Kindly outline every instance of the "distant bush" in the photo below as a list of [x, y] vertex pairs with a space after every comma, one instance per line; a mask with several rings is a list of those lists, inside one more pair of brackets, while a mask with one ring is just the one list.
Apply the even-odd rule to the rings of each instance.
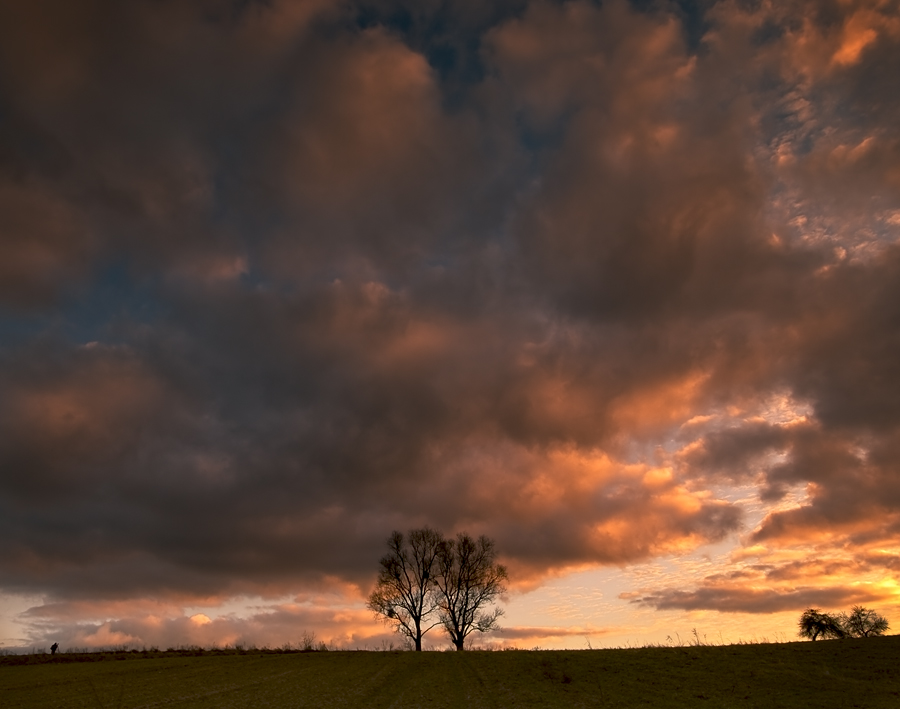
[[798, 622], [799, 628], [798, 635], [815, 641], [818, 637], [827, 638], [837, 638], [844, 637], [845, 633], [841, 624], [840, 618], [823, 612], [818, 609], [812, 608], [807, 608], [802, 614]]
[[813, 608], [806, 609], [801, 616], [799, 622], [799, 636], [808, 638], [814, 641], [818, 638], [869, 637], [882, 635], [889, 627], [888, 620], [873, 610], [860, 606], [854, 606], [849, 613], [841, 613], [837, 615], [832, 615]]
[[840, 622], [845, 634], [851, 637], [867, 637], [883, 635], [889, 628], [888, 620], [874, 611], [857, 605], [852, 608], [850, 614], [841, 614]]
[[305, 631], [302, 636], [299, 645], [299, 650], [302, 652], [316, 652], [327, 651], [328, 647], [324, 641], [317, 641], [316, 633], [311, 631]]

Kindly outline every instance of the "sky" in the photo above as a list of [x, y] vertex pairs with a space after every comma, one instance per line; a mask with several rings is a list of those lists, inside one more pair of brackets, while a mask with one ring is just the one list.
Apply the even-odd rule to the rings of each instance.
[[[423, 527], [492, 537], [510, 576], [501, 629], [476, 645], [580, 648], [705, 640], [792, 640], [803, 608], [873, 607], [900, 628], [900, 6], [896, 0], [187, 0], [34, 0], [0, 3], [0, 648], [295, 644], [308, 632], [334, 647], [375, 648], [401, 640], [364, 608], [391, 531]], [[450, 646], [436, 629], [425, 647]]]

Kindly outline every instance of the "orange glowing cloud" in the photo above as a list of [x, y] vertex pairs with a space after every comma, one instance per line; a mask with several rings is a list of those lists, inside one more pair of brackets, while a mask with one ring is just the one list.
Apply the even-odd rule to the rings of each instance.
[[788, 59], [787, 66], [797, 69], [812, 79], [818, 79], [834, 71], [845, 70], [861, 61], [866, 51], [870, 50], [882, 36], [895, 42], [900, 36], [900, 21], [888, 3], [881, 0], [868, 0], [860, 3], [841, 3], [837, 8], [832, 22], [819, 20], [814, 4], [810, 4], [811, 14], [803, 18], [801, 29], [788, 34], [789, 41], [787, 45]]

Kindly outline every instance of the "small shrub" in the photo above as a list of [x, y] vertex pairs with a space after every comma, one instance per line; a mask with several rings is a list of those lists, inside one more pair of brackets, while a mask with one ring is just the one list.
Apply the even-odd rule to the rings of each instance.
[[313, 652], [316, 648], [316, 636], [315, 632], [309, 631], [304, 631], [299, 644], [302, 652]]

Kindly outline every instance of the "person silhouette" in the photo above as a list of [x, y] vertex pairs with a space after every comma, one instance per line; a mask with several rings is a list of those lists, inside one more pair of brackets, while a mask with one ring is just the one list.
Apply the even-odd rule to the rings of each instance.
[[51, 655], [55, 655], [59, 647], [59, 643], [54, 643], [51, 647]]

